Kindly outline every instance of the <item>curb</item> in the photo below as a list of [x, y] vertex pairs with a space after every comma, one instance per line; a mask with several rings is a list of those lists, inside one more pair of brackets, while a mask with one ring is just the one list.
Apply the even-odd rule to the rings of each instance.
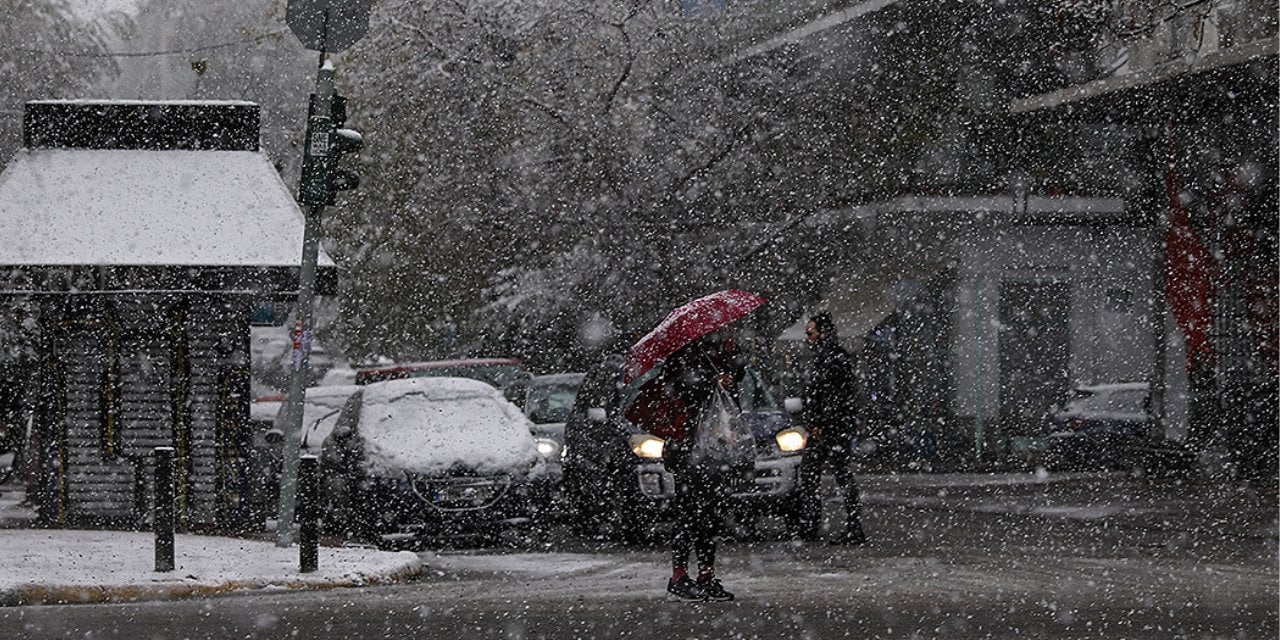
[[141, 585], [132, 584], [112, 585], [23, 585], [0, 591], [0, 606], [111, 603], [151, 601], [223, 595], [244, 591], [265, 589], [280, 590], [322, 590], [392, 584], [411, 580], [423, 575], [424, 567], [420, 559], [416, 557], [382, 573], [336, 577], [287, 577], [250, 580], [230, 580], [215, 584], [172, 581]]

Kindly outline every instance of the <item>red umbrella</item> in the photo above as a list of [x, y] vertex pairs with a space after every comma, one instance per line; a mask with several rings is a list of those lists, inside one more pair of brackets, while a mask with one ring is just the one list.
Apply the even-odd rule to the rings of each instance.
[[746, 291], [731, 289], [711, 294], [681, 306], [672, 312], [653, 330], [634, 344], [627, 352], [624, 373], [624, 405], [627, 419], [649, 432], [664, 438], [683, 437], [683, 424], [687, 416], [682, 403], [666, 394], [661, 386], [649, 384], [661, 370], [661, 363], [681, 348], [749, 314], [767, 301], [763, 297]]
[[672, 311], [657, 327], [634, 344], [627, 352], [624, 380], [628, 384], [643, 377], [676, 351], [702, 337], [747, 315], [765, 303], [766, 299], [754, 293], [736, 289], [728, 289], [699, 298]]

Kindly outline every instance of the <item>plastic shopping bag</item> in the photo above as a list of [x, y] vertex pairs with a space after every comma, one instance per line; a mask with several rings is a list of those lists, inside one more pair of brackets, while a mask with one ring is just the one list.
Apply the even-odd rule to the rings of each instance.
[[689, 464], [706, 469], [737, 472], [754, 467], [755, 456], [754, 437], [737, 404], [727, 391], [717, 385], [699, 414], [689, 453]]

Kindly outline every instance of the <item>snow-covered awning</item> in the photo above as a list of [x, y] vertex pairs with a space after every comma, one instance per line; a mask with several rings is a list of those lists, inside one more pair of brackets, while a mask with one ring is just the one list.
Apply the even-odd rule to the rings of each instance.
[[[159, 148], [143, 148], [150, 140], [130, 141], [118, 148], [123, 130], [138, 138], [131, 120], [104, 134], [102, 112], [114, 117], [138, 117], [129, 111], [167, 109], [176, 115], [156, 132], [172, 135], [175, 122], [190, 123], [193, 117], [225, 116], [222, 111], [245, 108], [240, 103], [200, 105], [156, 103], [124, 104], [32, 103], [61, 117], [76, 117], [83, 143], [60, 141], [32, 145], [32, 126], [28, 126], [28, 148], [20, 150], [0, 176], [0, 287], [0, 292], [81, 289], [86, 280], [99, 290], [153, 290], [158, 289], [239, 291], [278, 296], [297, 291], [305, 220], [300, 207], [266, 156], [256, 149], [256, 119], [250, 120], [252, 144], [206, 148], [172, 148], [183, 144], [200, 147], [204, 141], [188, 142], [190, 127], [183, 127], [182, 140], [160, 139]], [[321, 250], [317, 281], [321, 293], [337, 289], [334, 262]], [[225, 140], [229, 133], [224, 129], [207, 134]]]
[[[1192, 108], [1196, 102], [1220, 107], [1233, 106], [1241, 102], [1238, 93], [1255, 83], [1265, 88], [1263, 92], [1273, 106], [1278, 40], [1272, 37], [1200, 55], [1186, 57], [1157, 67], [1067, 87], [1049, 93], [1014, 99], [1009, 103], [1009, 113], [1015, 115], [1065, 111], [1075, 116], [1111, 122], [1133, 120], [1164, 122], [1170, 118], [1202, 118], [1201, 109]], [[1199, 86], [1203, 81], [1233, 88], [1232, 92], [1205, 92]]]
[[[154, 273], [157, 268], [191, 267], [190, 275], [219, 271], [239, 276], [224, 284], [209, 283], [215, 287], [263, 289], [268, 293], [296, 290], [304, 224], [302, 211], [264, 154], [250, 151], [40, 149], [20, 151], [0, 177], [0, 269], [28, 271], [60, 267], [117, 267]], [[320, 258], [321, 281], [333, 280], [333, 261], [322, 252]]]
[[831, 281], [826, 288], [826, 297], [795, 323], [782, 331], [779, 340], [796, 342], [805, 340], [804, 329], [812, 312], [825, 311], [831, 314], [839, 339], [846, 341], [859, 339], [878, 324], [894, 310], [896, 302], [891, 292], [892, 284], [863, 278], [839, 277]]
[[[824, 228], [833, 233], [860, 233], [865, 263], [876, 267], [836, 276], [824, 289], [824, 299], [810, 311], [829, 310], [842, 340], [856, 340], [875, 327], [904, 302], [919, 292], [926, 282], [948, 266], [950, 252], [945, 249], [960, 228], [976, 224], [987, 224], [1072, 226], [1123, 225], [1144, 224], [1124, 199], [1104, 197], [976, 194], [957, 196], [905, 196], [814, 213], [804, 224]], [[807, 314], [783, 331], [779, 339], [793, 341], [803, 340]], [[941, 225], [950, 231], [946, 234], [910, 232], [909, 230]]]

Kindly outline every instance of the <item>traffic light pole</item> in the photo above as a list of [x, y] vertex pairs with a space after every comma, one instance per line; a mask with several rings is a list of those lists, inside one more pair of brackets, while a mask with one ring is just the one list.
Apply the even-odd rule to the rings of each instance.
[[323, 208], [328, 195], [327, 187], [329, 164], [328, 149], [334, 126], [330, 114], [334, 92], [333, 69], [322, 50], [315, 91], [310, 101], [303, 170], [299, 190], [299, 201], [303, 206], [305, 222], [295, 325], [293, 332], [292, 370], [286, 404], [276, 544], [281, 547], [290, 546], [296, 538], [295, 507], [304, 398], [311, 342], [314, 310], [314, 295]]

